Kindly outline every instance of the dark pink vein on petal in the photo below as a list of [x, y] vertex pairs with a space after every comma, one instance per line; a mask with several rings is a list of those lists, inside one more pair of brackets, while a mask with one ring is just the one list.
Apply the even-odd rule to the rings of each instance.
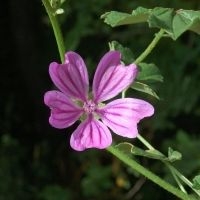
[[[115, 71], [117, 69], [117, 67], [113, 68], [112, 72], [110, 74], [109, 78], [107, 80], [104, 84], [100, 91], [98, 92], [98, 95], [96, 96], [96, 99], [95, 99], [97, 101], [102, 92], [105, 89], [105, 87], [107, 87], [107, 84], [110, 82], [110, 80], [112, 78]], [[102, 78], [101, 79], [100, 83], [99, 83], [99, 86], [102, 80]], [[104, 74], [105, 74], [106, 70], [104, 70]], [[103, 76], [102, 77], [103, 77]]]
[[[68, 89], [71, 94], [75, 97], [76, 97], [76, 95], [72, 89], [71, 91], [71, 88], [67, 86], [60, 76], [57, 70], [56, 71], [56, 76], [60, 78], [59, 79], [62, 85], [63, 83], [64, 87]], [[65, 94], [69, 96], [69, 94], [66, 94], [65, 92]]]
[[121, 83], [124, 78], [124, 77], [125, 76], [121, 77], [122, 78], [117, 81], [119, 82], [114, 83], [116, 84], [112, 86], [109, 91], [106, 92], [109, 93], [118, 85], [119, 85], [120, 81]]
[[112, 121], [105, 116], [104, 113], [106, 111], [99, 110], [98, 113], [100, 114], [101, 118], [103, 118], [110, 122], [111, 123], [115, 124], [115, 125], [125, 128], [127, 128], [121, 124], [115, 123], [117, 122]]
[[[85, 84], [82, 78], [80, 70], [75, 67], [73, 68], [78, 72], [80, 79], [82, 85], [85, 86], [86, 84], [86, 82]], [[84, 70], [83, 69], [83, 71], [84, 71]], [[84, 73], [84, 75], [85, 75], [85, 74]], [[85, 78], [85, 77], [84, 76], [84, 78]], [[84, 87], [84, 89], [85, 89], [85, 88]]]
[[[65, 75], [66, 75], [71, 83], [75, 90], [79, 92], [79, 93], [75, 95], [75, 97], [79, 97], [81, 93], [82, 93], [81, 88], [78, 88], [74, 81], [71, 77], [72, 76], [67, 76], [67, 72], [64, 70]], [[67, 69], [67, 70], [70, 75], [70, 72], [68, 68]], [[86, 100], [84, 96], [83, 100]], [[77, 79], [77, 81], [78, 81], [78, 80]], [[81, 96], [82, 96], [82, 95], [81, 94]]]

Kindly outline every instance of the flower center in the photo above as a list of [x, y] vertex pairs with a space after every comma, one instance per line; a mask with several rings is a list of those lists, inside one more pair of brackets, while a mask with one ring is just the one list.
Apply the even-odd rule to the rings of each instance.
[[88, 100], [90, 101], [85, 102], [83, 106], [84, 111], [87, 113], [92, 113], [96, 110], [97, 106], [92, 100]]

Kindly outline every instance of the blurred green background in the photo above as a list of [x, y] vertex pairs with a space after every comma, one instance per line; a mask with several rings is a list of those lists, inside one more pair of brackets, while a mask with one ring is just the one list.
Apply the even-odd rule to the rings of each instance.
[[[53, 61], [60, 61], [53, 33], [43, 6], [40, 0], [25, 1], [8, 0], [1, 2], [0, 34], [1, 38], [0, 110], [0, 200], [98, 200], [102, 199], [109, 200], [113, 199], [117, 200], [126, 199], [145, 200], [176, 199], [176, 198], [138, 174], [132, 171], [110, 155], [107, 151], [89, 150], [81, 153], [73, 151], [69, 145], [69, 139], [72, 132], [77, 127], [78, 123], [65, 130], [58, 130], [53, 128], [48, 124], [49, 110], [43, 103], [43, 96], [46, 91], [51, 90], [53, 86], [48, 74], [48, 64]], [[187, 32], [175, 42], [168, 38], [162, 39], [157, 47], [145, 61], [156, 63], [164, 77], [164, 83], [153, 86], [162, 100], [160, 101], [134, 91], [130, 92], [131, 96], [142, 97], [154, 105], [157, 113], [151, 118], [144, 120], [139, 126], [141, 134], [150, 141], [158, 149], [165, 153], [169, 145], [183, 154], [183, 159], [174, 163], [187, 177], [191, 179], [200, 172], [200, 88], [200, 36], [191, 32]], [[66, 43], [66, 50], [75, 50], [85, 59], [91, 76], [100, 58], [108, 49], [108, 41], [116, 40], [132, 49], [136, 58], [150, 42], [157, 30], [153, 29], [148, 29], [147, 24], [120, 27], [112, 29], [100, 20], [100, 16], [107, 11], [114, 10], [125, 12], [130, 12], [139, 6], [150, 8], [157, 6], [199, 10], [200, 6], [199, 0], [165, 0], [161, 1], [151, 0], [130, 1], [118, 0], [67, 0], [62, 6], [66, 12], [59, 17]], [[174, 184], [170, 174], [163, 164], [158, 161], [137, 158], [140, 163]], [[128, 141], [125, 139], [114, 136], [115, 141]], [[137, 140], [128, 140], [136, 145], [140, 145]]]

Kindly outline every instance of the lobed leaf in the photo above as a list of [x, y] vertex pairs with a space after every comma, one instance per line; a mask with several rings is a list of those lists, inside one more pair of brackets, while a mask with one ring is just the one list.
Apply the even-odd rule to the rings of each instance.
[[148, 18], [150, 11], [150, 9], [148, 9], [141, 7], [139, 7], [135, 10], [133, 10], [132, 14], [125, 13], [116, 11], [113, 11], [107, 12], [100, 17], [105, 20], [103, 21], [113, 27], [123, 25], [139, 23], [146, 22]]
[[133, 144], [126, 142], [124, 142], [117, 145], [115, 146], [119, 149], [124, 152], [128, 154], [132, 154], [138, 156], [148, 157], [148, 158], [160, 160], [162, 161], [173, 162], [177, 160], [180, 160], [182, 157], [181, 153], [177, 151], [171, 150], [173, 149], [169, 147], [168, 156], [167, 158], [166, 156], [155, 149], [144, 150], [140, 148], [133, 145]]
[[114, 11], [108, 12], [102, 15], [101, 18], [104, 19], [104, 22], [113, 27], [124, 25], [140, 23], [147, 22], [150, 28], [155, 28], [164, 29], [169, 36], [173, 39], [175, 40], [182, 35], [185, 31], [189, 30], [194, 32], [198, 34], [200, 34], [200, 11], [186, 10], [181, 9], [177, 10], [170, 8], [156, 7], [152, 9], [142, 8], [144, 7], [138, 7], [137, 9], [133, 10], [131, 14], [120, 12]]
[[117, 147], [117, 148], [126, 153], [129, 153], [139, 156], [147, 157], [153, 159], [164, 160], [165, 158], [165, 156], [158, 151], [154, 149], [152, 150], [144, 150], [140, 148], [133, 145], [133, 144], [126, 142], [122, 142], [124, 143], [121, 143], [115, 146]]
[[137, 91], [141, 91], [142, 92], [150, 95], [158, 99], [159, 99], [159, 98], [155, 91], [146, 84], [136, 81], [131, 85], [131, 88], [137, 90]]
[[170, 146], [168, 149], [168, 159], [167, 160], [171, 162], [173, 162], [177, 160], [181, 160], [182, 156], [183, 155], [179, 152], [178, 151], [174, 151]]
[[150, 64], [144, 63], [140, 63], [139, 65], [139, 69], [140, 69], [139, 73], [137, 77], [137, 80], [146, 81], [156, 82], [155, 81], [163, 82], [163, 77], [160, 73], [160, 71], [156, 65], [152, 63]]

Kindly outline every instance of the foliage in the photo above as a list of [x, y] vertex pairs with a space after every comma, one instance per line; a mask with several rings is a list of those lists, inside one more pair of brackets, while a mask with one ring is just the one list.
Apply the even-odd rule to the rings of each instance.
[[[186, 131], [179, 130], [174, 138], [169, 139], [164, 142], [163, 147], [164, 148], [169, 145], [173, 148], [178, 149], [182, 154], [183, 159], [175, 163], [176, 167], [184, 174], [189, 177], [193, 177], [194, 175], [199, 173], [200, 165], [199, 153], [198, 149], [200, 148], [200, 142], [199, 137], [195, 136], [193, 136], [185, 132]], [[192, 151], [192, 155], [191, 157], [191, 153]]]
[[[168, 156], [163, 157], [154, 151], [147, 151], [142, 148], [137, 140], [128, 141], [135, 147], [134, 157], [142, 164], [165, 176], [165, 179], [175, 183], [169, 170], [156, 160], [161, 157], [176, 162], [171, 163], [193, 181], [193, 187], [199, 190], [199, 184], [200, 164], [199, 151], [200, 147], [199, 128], [200, 105], [199, 107], [200, 85], [199, 32], [199, 11], [191, 11], [190, 9], [199, 10], [198, 0], [188, 1], [181, 0], [157, 2], [153, 1], [129, 1], [129, 2], [109, 0], [69, 1], [59, 1], [55, 6], [55, 14], [63, 14], [58, 15], [64, 35], [66, 49], [76, 50], [85, 57], [90, 65], [90, 73], [94, 73], [94, 67], [103, 53], [110, 47], [121, 51], [123, 62], [130, 63], [138, 57], [152, 39], [157, 29], [161, 28], [166, 31], [165, 36], [147, 59], [139, 64], [140, 71], [136, 83], [132, 86], [135, 90], [129, 90], [130, 95], [138, 97], [143, 96], [155, 105], [156, 115], [148, 122], [144, 122], [140, 127], [141, 133], [154, 143], [156, 147]], [[32, 102], [32, 96], [24, 95], [25, 91], [29, 90], [42, 103], [41, 94], [36, 96], [34, 91], [27, 82], [26, 75], [22, 73], [19, 63], [9, 66], [10, 58], [1, 76], [1, 90], [4, 94], [0, 100], [2, 106], [0, 120], [1, 124], [0, 151], [0, 200], [12, 200], [19, 199], [23, 200], [86, 199], [122, 199], [126, 196], [133, 199], [162, 199], [164, 195], [166, 199], [176, 199], [148, 181], [141, 182], [143, 177], [121, 164], [118, 160], [107, 155], [103, 152], [89, 151], [79, 155], [70, 150], [66, 141], [72, 131], [71, 129], [58, 133], [47, 125], [46, 108]], [[39, 91], [45, 91], [51, 86], [46, 76], [49, 59], [48, 55], [57, 55], [57, 50], [51, 37], [51, 26], [43, 28], [44, 34], [34, 33], [26, 38], [28, 43], [28, 38], [34, 37], [44, 45], [45, 51], [37, 49], [30, 54], [40, 52], [42, 61], [33, 67], [37, 78], [38, 74], [37, 69], [42, 69], [41, 75], [44, 82], [40, 86]], [[46, 18], [43, 8], [39, 2], [40, 10], [36, 10], [38, 23], [44, 25]], [[13, 49], [21, 35], [16, 35], [16, 39], [13, 35], [9, 37], [16, 41], [8, 48]], [[102, 22], [101, 15], [107, 23], [117, 27], [113, 29]], [[12, 51], [20, 61], [18, 53], [18, 48]], [[42, 110], [45, 114], [40, 115], [37, 110]], [[176, 44], [168, 38], [176, 39]], [[119, 10], [109, 12], [102, 14], [112, 9]], [[118, 19], [118, 24], [114, 24], [114, 20]], [[117, 26], [123, 24], [129, 24], [129, 26]], [[147, 24], [153, 29], [147, 30]], [[10, 27], [13, 33], [17, 34], [15, 30]], [[30, 73], [27, 66], [26, 74]], [[168, 146], [172, 148], [167, 153]], [[157, 159], [148, 159], [150, 156]], [[7, 89], [7, 84], [12, 86]], [[12, 9], [7, 13], [13, 13]], [[139, 25], [138, 22], [146, 22]], [[114, 139], [118, 142], [118, 136]], [[10, 17], [6, 15], [5, 20]], [[143, 94], [136, 91], [143, 91]], [[105, 44], [110, 41], [110, 45]], [[173, 7], [173, 9], [164, 7]]]
[[162, 29], [164, 29], [169, 36], [170, 37], [175, 40], [183, 34], [186, 30], [190, 30], [200, 34], [199, 28], [200, 26], [200, 12], [198, 11], [186, 10], [181, 9], [177, 10], [175, 10], [172, 8], [168, 8], [156, 7], [152, 9], [142, 8], [144, 7], [138, 7], [137, 9], [133, 10], [131, 14], [124, 13], [115, 11], [108, 12], [104, 14], [101, 16], [107, 24], [111, 25], [113, 27], [123, 25], [140, 23], [145, 22], [147, 22], [149, 26], [150, 27], [154, 28], [155, 27]]

